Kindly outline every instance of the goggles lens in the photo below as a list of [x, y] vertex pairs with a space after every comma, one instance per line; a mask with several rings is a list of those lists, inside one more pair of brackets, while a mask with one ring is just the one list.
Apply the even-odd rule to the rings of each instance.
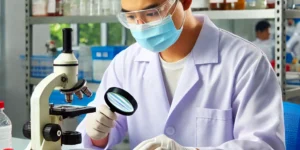
[[160, 23], [162, 20], [164, 18], [169, 14], [170, 10], [174, 4], [176, 0], [168, 0], [156, 8], [152, 8], [150, 9], [137, 11], [127, 12], [122, 12], [117, 15], [119, 16], [117, 16], [121, 24], [123, 24], [126, 28], [130, 28], [133, 26], [142, 24], [146, 24], [155, 22], [156, 23]]

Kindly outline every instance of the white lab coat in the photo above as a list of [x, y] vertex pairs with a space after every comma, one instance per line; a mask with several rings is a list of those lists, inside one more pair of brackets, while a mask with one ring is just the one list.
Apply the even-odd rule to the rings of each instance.
[[[112, 62], [105, 73], [101, 84], [97, 92], [95, 100], [88, 105], [93, 106], [98, 106], [104, 102], [104, 92], [111, 87], [120, 87], [132, 94], [138, 102], [138, 110], [131, 116], [127, 117], [119, 115], [115, 126], [110, 133], [108, 145], [105, 149], [110, 149], [116, 144], [122, 141], [127, 132], [130, 138], [130, 144], [132, 149], [140, 143], [145, 140], [164, 134], [173, 139], [181, 145], [189, 147], [198, 147], [202, 150], [215, 150], [219, 149], [230, 150], [283, 150], [285, 146], [281, 91], [278, 82], [269, 62], [260, 50], [247, 41], [216, 27], [205, 15], [196, 17], [205, 24], [191, 53], [188, 57], [171, 105], [169, 103], [163, 79], [159, 55], [142, 48], [139, 44], [135, 44], [119, 54]], [[94, 149], [101, 149], [93, 146], [85, 131], [86, 120], [83, 120], [77, 130], [83, 133], [83, 146]]]
[[287, 43], [287, 50], [288, 52], [292, 52], [296, 58], [298, 58], [300, 61], [300, 23], [298, 23], [296, 27], [296, 29], [294, 33], [290, 39]]
[[257, 39], [254, 41], [252, 42], [263, 51], [267, 57], [269, 61], [272, 61], [273, 60], [275, 56], [274, 55], [274, 51], [275, 41], [271, 40], [263, 40], [265, 41], [258, 39]]

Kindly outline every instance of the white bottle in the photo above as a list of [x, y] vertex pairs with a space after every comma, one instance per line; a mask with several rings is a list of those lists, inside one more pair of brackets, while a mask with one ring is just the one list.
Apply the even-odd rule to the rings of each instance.
[[12, 125], [10, 120], [4, 112], [3, 109], [4, 111], [4, 102], [2, 101], [0, 101], [0, 148], [1, 150], [5, 148], [12, 148]]

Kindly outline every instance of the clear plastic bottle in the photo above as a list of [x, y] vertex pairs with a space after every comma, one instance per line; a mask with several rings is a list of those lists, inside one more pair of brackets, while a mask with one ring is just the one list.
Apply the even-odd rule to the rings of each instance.
[[246, 8], [249, 9], [266, 9], [267, 8], [267, 4], [266, 0], [246, 0]]
[[103, 0], [102, 3], [102, 9], [103, 15], [111, 15], [111, 0]]
[[10, 120], [4, 112], [3, 109], [4, 111], [4, 102], [2, 101], [0, 101], [0, 148], [1, 150], [7, 148], [12, 148], [12, 125]]
[[111, 10], [111, 14], [115, 15], [119, 13], [121, 9], [121, 7], [120, 0], [112, 0], [111, 5], [112, 5]]
[[88, 11], [89, 1], [87, 0], [80, 0], [80, 15], [83, 16], [87, 16], [88, 15]]
[[225, 10], [225, 0], [210, 0], [210, 9], [213, 10]]

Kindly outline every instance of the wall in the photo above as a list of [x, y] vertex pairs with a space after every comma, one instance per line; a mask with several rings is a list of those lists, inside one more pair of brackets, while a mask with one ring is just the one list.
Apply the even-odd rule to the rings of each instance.
[[[4, 57], [4, 63], [5, 71], [1, 70], [2, 73], [4, 73], [4, 78], [0, 79], [7, 82], [5, 84], [1, 83], [2, 90], [4, 94], [3, 98], [6, 104], [6, 112], [12, 121], [13, 125], [13, 137], [23, 137], [22, 131], [22, 127], [25, 122], [29, 120], [29, 113], [25, 106], [25, 70], [21, 66], [22, 62], [20, 61], [19, 56], [25, 53], [25, 0], [6, 0], [5, 3], [5, 42], [4, 55], [1, 57]], [[35, 27], [34, 36], [34, 41], [37, 41], [33, 47], [35, 48], [34, 52], [42, 53], [46, 41], [49, 40], [49, 30], [47, 25], [45, 26], [41, 26]]]

